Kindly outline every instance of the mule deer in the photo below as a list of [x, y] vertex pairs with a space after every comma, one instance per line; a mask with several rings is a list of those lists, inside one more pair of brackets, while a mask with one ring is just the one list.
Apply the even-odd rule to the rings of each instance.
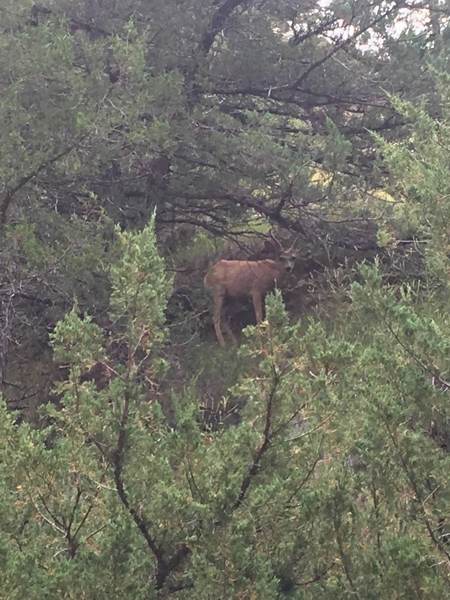
[[[288, 272], [292, 271], [297, 256], [293, 251], [294, 244], [287, 250], [283, 251], [280, 242], [270, 233], [272, 239], [276, 246], [277, 258], [252, 261], [246, 260], [220, 260], [211, 267], [204, 279], [204, 286], [212, 291], [214, 307], [213, 312], [213, 320], [216, 336], [220, 345], [224, 346], [225, 342], [222, 332], [221, 325], [223, 304], [226, 298], [250, 297], [252, 300], [257, 324], [263, 320], [263, 300], [267, 292]], [[227, 331], [233, 336], [228, 324], [225, 324]]]

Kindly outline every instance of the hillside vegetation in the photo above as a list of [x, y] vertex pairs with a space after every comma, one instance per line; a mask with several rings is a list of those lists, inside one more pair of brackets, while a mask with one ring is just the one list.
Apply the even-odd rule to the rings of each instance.
[[[0, 15], [0, 537], [0, 599], [161, 599], [436, 600], [450, 597], [450, 3], [443, 0], [418, 1], [142, 0], [2, 0]], [[218, 260], [276, 260], [276, 240], [296, 253], [295, 269], [266, 298], [265, 319], [257, 325], [250, 298], [226, 299], [224, 317], [238, 341], [221, 347], [214, 336], [211, 294], [202, 286], [205, 273]]]

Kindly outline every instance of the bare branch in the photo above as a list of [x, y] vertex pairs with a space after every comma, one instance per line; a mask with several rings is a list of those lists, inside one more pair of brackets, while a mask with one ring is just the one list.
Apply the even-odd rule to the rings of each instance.
[[208, 53], [212, 46], [217, 35], [224, 26], [227, 20], [235, 8], [247, 4], [249, 0], [226, 0], [216, 11], [212, 17], [209, 29], [204, 34], [201, 41], [200, 46], [205, 55]]
[[255, 454], [251, 465], [248, 470], [247, 474], [242, 481], [238, 496], [231, 508], [231, 512], [233, 512], [241, 505], [244, 500], [253, 480], [259, 469], [260, 464], [263, 457], [270, 447], [273, 436], [272, 428], [273, 410], [273, 406], [280, 379], [278, 372], [274, 370], [272, 385], [267, 399], [266, 408], [265, 423], [262, 442]]
[[14, 186], [7, 190], [3, 198], [0, 202], [0, 231], [3, 229], [6, 223], [7, 215], [8, 210], [14, 198], [15, 194], [33, 179], [41, 172], [62, 158], [70, 153], [73, 149], [77, 147], [80, 142], [83, 138], [79, 138], [74, 142], [55, 155], [49, 158], [29, 173], [20, 178]]

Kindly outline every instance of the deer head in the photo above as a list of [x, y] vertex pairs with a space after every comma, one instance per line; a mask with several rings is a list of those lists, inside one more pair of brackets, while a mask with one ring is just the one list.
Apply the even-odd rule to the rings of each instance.
[[283, 268], [283, 272], [289, 272], [293, 271], [297, 257], [297, 253], [295, 250], [295, 246], [299, 238], [298, 235], [288, 249], [284, 249], [282, 244], [275, 236], [272, 231], [269, 234], [271, 241], [266, 241], [265, 244], [270, 244], [274, 250], [275, 256], [275, 260], [279, 262]]

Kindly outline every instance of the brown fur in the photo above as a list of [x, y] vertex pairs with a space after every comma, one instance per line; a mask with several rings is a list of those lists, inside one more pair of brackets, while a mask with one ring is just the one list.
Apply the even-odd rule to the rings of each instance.
[[[288, 252], [284, 252], [275, 260], [268, 259], [255, 261], [239, 260], [221, 260], [214, 264], [204, 278], [204, 286], [211, 290], [213, 295], [214, 309], [213, 319], [216, 335], [220, 345], [224, 347], [225, 343], [221, 329], [221, 317], [223, 305], [226, 298], [251, 297], [253, 304], [257, 323], [261, 323], [263, 316], [263, 300], [266, 294], [283, 276], [287, 270], [292, 268], [296, 257]], [[225, 323], [227, 329], [232, 336], [227, 324]]]

